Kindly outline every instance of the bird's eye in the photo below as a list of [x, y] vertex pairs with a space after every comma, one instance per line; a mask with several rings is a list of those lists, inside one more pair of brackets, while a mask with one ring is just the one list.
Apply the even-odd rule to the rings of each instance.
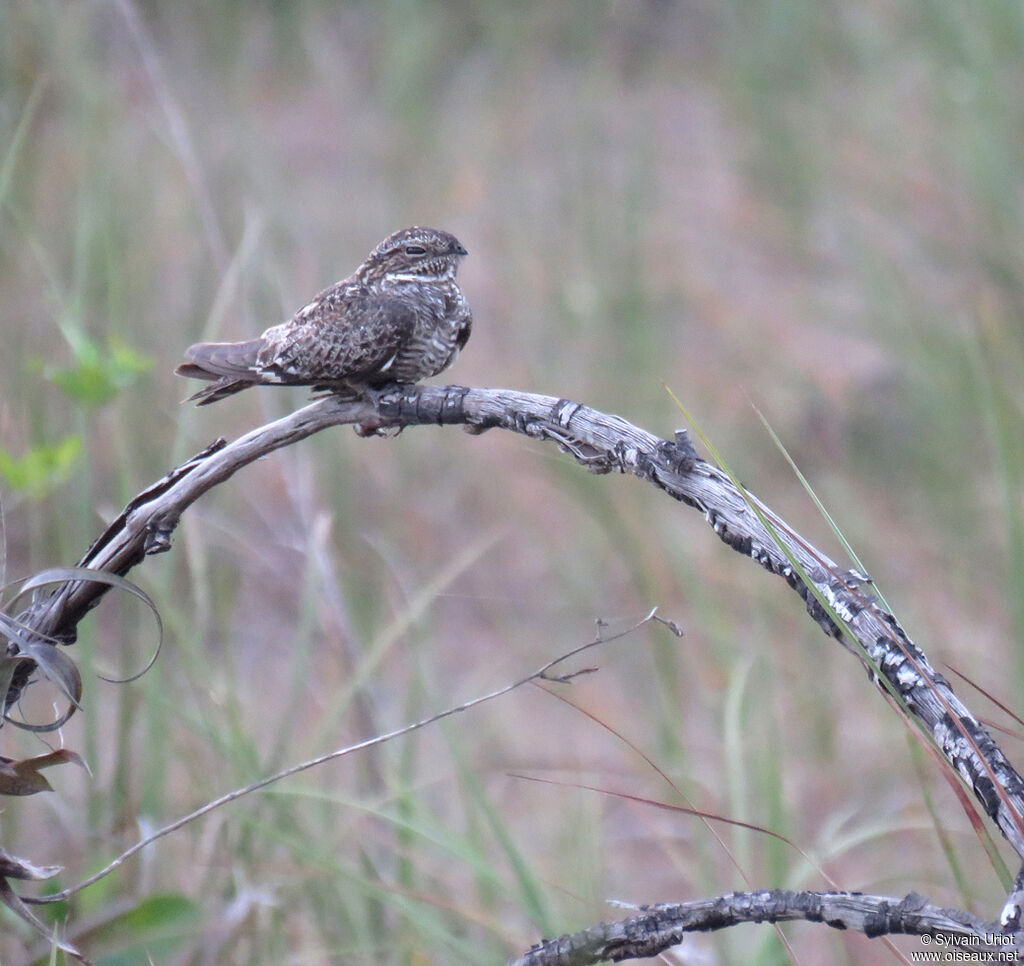
[[426, 254], [426, 249], [419, 245], [407, 245], [405, 248], [405, 253], [409, 256], [421, 256]]

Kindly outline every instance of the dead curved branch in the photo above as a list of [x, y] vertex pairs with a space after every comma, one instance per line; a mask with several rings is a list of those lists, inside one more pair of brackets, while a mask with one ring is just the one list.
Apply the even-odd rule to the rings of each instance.
[[[149, 555], [169, 550], [171, 536], [184, 510], [204, 493], [259, 457], [338, 424], [353, 424], [360, 435], [386, 434], [414, 425], [462, 425], [473, 434], [497, 427], [553, 443], [593, 473], [619, 472], [634, 475], [702, 513], [722, 541], [782, 579], [803, 598], [810, 616], [830, 635], [863, 659], [873, 674], [923, 728], [1020, 857], [1024, 859], [1024, 782], [988, 733], [873, 594], [868, 576], [840, 568], [750, 494], [742, 491], [722, 469], [699, 458], [684, 431], [664, 440], [622, 419], [561, 398], [511, 390], [393, 384], [355, 401], [328, 395], [283, 418], [256, 429], [228, 444], [221, 438], [136, 496], [91, 547], [78, 565], [124, 575]], [[78, 623], [109, 589], [101, 583], [70, 581], [19, 616], [41, 638], [72, 643]], [[1000, 917], [1005, 928], [1019, 929], [1024, 891], [1020, 875]], [[32, 668], [19, 667], [7, 693], [7, 706], [17, 700]]]
[[871, 938], [892, 935], [923, 935], [935, 940], [937, 962], [943, 951], [956, 947], [965, 948], [980, 962], [985, 954], [999, 956], [1001, 961], [1012, 961], [1015, 954], [1014, 938], [1001, 932], [997, 926], [958, 911], [931, 906], [922, 896], [913, 893], [901, 899], [855, 893], [768, 891], [734, 893], [686, 903], [668, 903], [642, 907], [637, 914], [621, 921], [593, 926], [583, 931], [538, 944], [522, 956], [509, 961], [508, 966], [587, 966], [600, 962], [653, 957], [682, 942], [688, 933], [713, 931], [748, 922], [782, 922], [799, 920], [823, 923], [833, 928], [854, 930]]

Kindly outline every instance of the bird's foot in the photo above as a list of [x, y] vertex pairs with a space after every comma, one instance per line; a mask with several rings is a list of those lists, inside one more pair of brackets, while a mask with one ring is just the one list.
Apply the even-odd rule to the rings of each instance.
[[365, 438], [374, 436], [388, 439], [397, 437], [402, 432], [403, 426], [387, 423], [376, 417], [354, 423], [352, 428], [358, 437]]

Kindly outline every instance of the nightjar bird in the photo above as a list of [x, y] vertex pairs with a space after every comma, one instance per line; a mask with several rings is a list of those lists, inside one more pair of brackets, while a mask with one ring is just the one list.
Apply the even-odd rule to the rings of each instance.
[[321, 390], [354, 391], [391, 382], [413, 382], [437, 374], [452, 363], [470, 336], [473, 315], [455, 279], [458, 262], [468, 252], [452, 234], [427, 227], [413, 227], [391, 234], [375, 248], [353, 274], [320, 293], [288, 321], [267, 329], [258, 339], [236, 343], [198, 343], [188, 348], [176, 374], [213, 382], [189, 398], [204, 406], [255, 385], [312, 386]]

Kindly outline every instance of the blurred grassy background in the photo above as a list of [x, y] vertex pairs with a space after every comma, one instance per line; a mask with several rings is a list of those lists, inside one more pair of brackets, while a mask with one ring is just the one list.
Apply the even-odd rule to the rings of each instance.
[[[850, 536], [910, 633], [938, 664], [951, 662], [1013, 705], [1024, 682], [1024, 543], [1022, 539], [1024, 23], [1019, 3], [842, 4], [828, 0], [631, 0], [504, 4], [496, 0], [189, 3], [41, 0], [0, 5], [0, 457], [8, 579], [74, 560], [129, 497], [218, 434], [232, 436], [302, 403], [303, 393], [261, 390], [199, 412], [178, 404], [190, 388], [171, 374], [184, 346], [202, 337], [243, 338], [281, 320], [355, 265], [387, 232], [418, 222], [453, 230], [471, 251], [460, 274], [477, 326], [450, 379], [571, 396], [668, 436], [681, 421], [661, 385], [674, 389], [751, 488], [834, 555], [834, 546], [750, 408], [761, 407]], [[650, 629], [589, 656], [603, 669], [558, 692], [642, 748], [698, 808], [766, 826], [793, 839], [844, 888], [927, 895], [995, 918], [1003, 893], [944, 780], [916, 754], [855, 663], [815, 630], [795, 595], [717, 542], [701, 518], [630, 479], [591, 477], [553, 450], [507, 434], [417, 429], [389, 442], [328, 433], [253, 466], [190, 510], [170, 552], [132, 575], [158, 600], [170, 638], [157, 667], [139, 683], [119, 688], [88, 678], [85, 708], [63, 735], [95, 771], [50, 773], [57, 793], [5, 804], [0, 839], [15, 854], [66, 866], [65, 885], [96, 869], [141, 833], [274, 768], [377, 733], [504, 683], [590, 636], [595, 617], [623, 626], [655, 606], [687, 628], [682, 642]], [[574, 787], [587, 784], [682, 803], [638, 754], [562, 701], [531, 688], [407, 740], [290, 781], [166, 839], [66, 908], [84, 951], [107, 963], [353, 963], [495, 963], [540, 938], [622, 914], [604, 902], [686, 900], [744, 887], [824, 887], [820, 873], [775, 840], [720, 827], [743, 874], [699, 821]], [[132, 605], [105, 602], [73, 653], [88, 668], [139, 667], [152, 634]], [[768, 928], [688, 939], [677, 962], [789, 962]], [[883, 962], [896, 958], [879, 943], [798, 924], [786, 930], [802, 962]], [[0, 961], [25, 962], [32, 937], [0, 915]], [[42, 744], [6, 728], [4, 755], [40, 754]]]

